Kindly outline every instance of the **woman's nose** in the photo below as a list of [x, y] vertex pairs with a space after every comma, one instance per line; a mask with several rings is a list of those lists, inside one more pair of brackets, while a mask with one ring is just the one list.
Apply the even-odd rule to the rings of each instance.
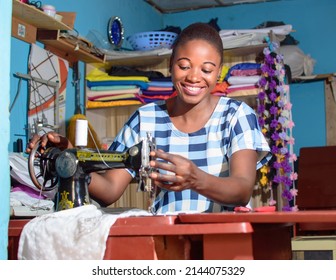
[[187, 77], [188, 80], [194, 83], [200, 81], [201, 77], [200, 71], [199, 71], [196, 69], [191, 69], [188, 74]]

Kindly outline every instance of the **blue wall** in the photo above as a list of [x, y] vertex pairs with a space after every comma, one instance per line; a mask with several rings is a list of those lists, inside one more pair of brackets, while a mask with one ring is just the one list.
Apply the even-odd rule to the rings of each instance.
[[11, 16], [12, 12], [11, 5], [8, 5], [7, 0], [0, 0], [0, 9], [1, 13], [0, 22], [0, 43], [0, 56], [1, 66], [0, 73], [1, 95], [0, 110], [1, 114], [0, 127], [0, 137], [1, 141], [0, 150], [0, 183], [1, 181], [0, 190], [0, 259], [7, 259], [7, 244], [8, 240], [7, 238], [9, 215], [9, 192], [10, 190], [9, 183], [10, 185], [8, 151], [7, 146], [9, 142], [9, 113], [8, 109], [9, 105], [9, 92], [10, 54], [11, 51], [10, 46], [10, 42]]

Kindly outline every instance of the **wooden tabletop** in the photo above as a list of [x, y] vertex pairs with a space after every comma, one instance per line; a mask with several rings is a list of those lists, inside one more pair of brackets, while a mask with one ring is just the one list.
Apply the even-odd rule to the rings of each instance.
[[210, 213], [188, 214], [179, 214], [178, 219], [183, 223], [233, 223], [238, 222], [261, 223], [331, 223], [336, 222], [336, 210], [306, 210], [308, 211], [287, 212], [281, 211], [277, 212], [255, 212], [239, 213], [235, 212], [217, 213]]
[[[114, 225], [111, 228], [111, 233], [118, 235], [125, 232], [127, 230], [132, 229], [131, 232], [138, 234], [144, 234], [145, 231], [157, 229], [158, 233], [164, 230], [169, 234], [176, 233], [175, 231], [179, 231], [183, 232], [187, 230], [194, 232], [201, 230], [194, 228], [192, 224], [202, 224], [202, 230], [206, 232], [218, 232], [222, 230], [225, 223], [230, 224], [230, 230], [248, 232], [251, 230], [248, 224], [270, 224], [321, 223], [335, 223], [336, 230], [336, 210], [322, 210], [320, 211], [308, 211], [286, 212], [257, 212], [239, 213], [235, 212], [215, 213], [181, 214], [171, 216], [167, 215], [147, 216], [118, 218]], [[14, 235], [18, 236], [21, 232], [23, 227], [30, 219], [15, 219], [10, 221], [9, 226], [9, 235]], [[212, 223], [223, 224], [221, 225], [212, 225], [211, 229], [206, 227]], [[237, 223], [236, 227], [232, 224]]]

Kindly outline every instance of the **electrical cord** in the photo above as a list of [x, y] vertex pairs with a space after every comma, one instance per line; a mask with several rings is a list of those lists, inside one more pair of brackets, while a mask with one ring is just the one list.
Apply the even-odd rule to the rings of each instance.
[[9, 112], [11, 112], [18, 98], [20, 91], [21, 87], [21, 83], [22, 79], [21, 77], [18, 82], [18, 86], [17, 91], [12, 104], [10, 105]]

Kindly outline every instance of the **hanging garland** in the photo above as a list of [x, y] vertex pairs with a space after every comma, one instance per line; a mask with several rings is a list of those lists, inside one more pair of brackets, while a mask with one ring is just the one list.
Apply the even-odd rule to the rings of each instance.
[[258, 96], [258, 106], [257, 110], [259, 123], [265, 136], [269, 142], [273, 156], [269, 163], [260, 169], [259, 185], [269, 190], [271, 194], [270, 205], [274, 205], [278, 202], [273, 199], [273, 190], [281, 188], [283, 201], [282, 211], [298, 211], [297, 206], [295, 204], [295, 199], [297, 192], [294, 185], [297, 175], [294, 171], [294, 162], [298, 159], [293, 152], [294, 139], [292, 136], [292, 129], [294, 126], [291, 116], [291, 109], [292, 105], [289, 98], [289, 87], [285, 82], [285, 69], [282, 55], [278, 54], [274, 51], [278, 44], [269, 42], [269, 46], [263, 50], [264, 60], [261, 66], [262, 74], [258, 84], [261, 90]]

